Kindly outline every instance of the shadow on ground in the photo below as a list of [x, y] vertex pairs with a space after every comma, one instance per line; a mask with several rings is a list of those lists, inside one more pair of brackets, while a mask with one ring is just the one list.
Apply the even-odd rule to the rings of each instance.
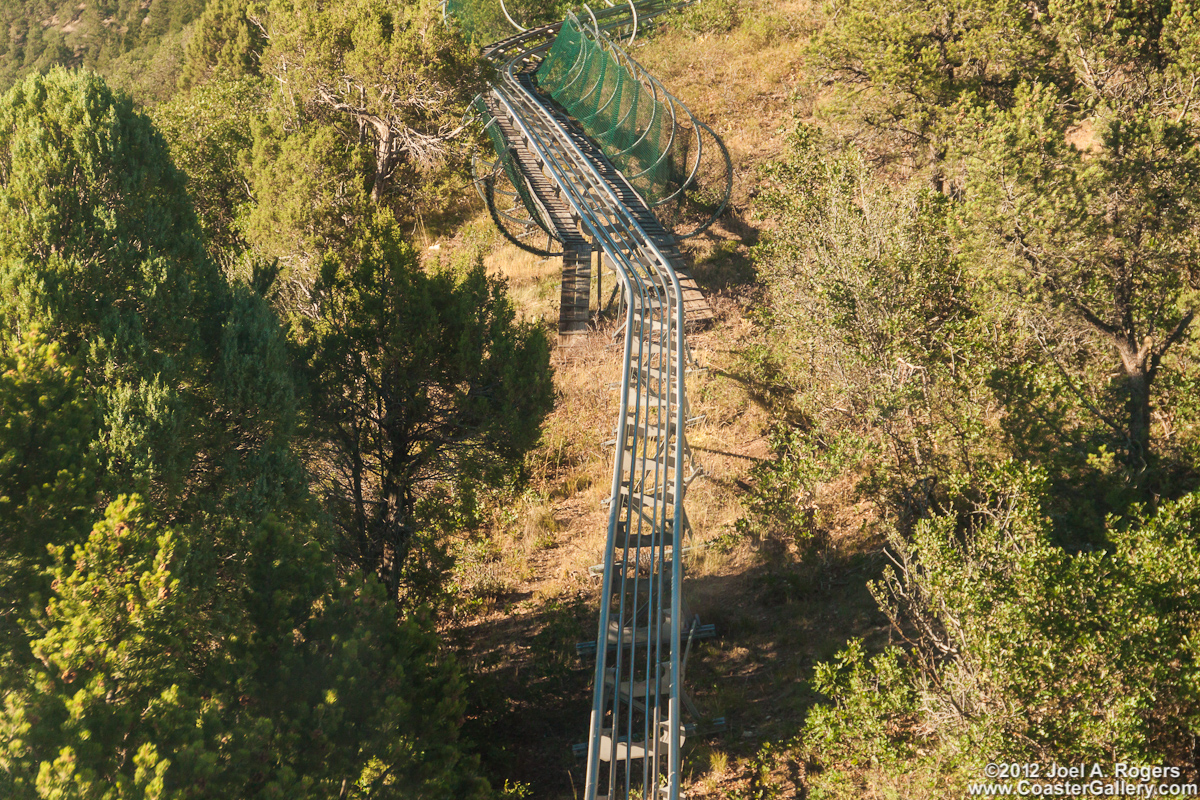
[[[689, 739], [684, 749], [685, 773], [695, 777], [709, 771], [714, 763], [733, 764], [750, 760], [764, 742], [786, 741], [797, 733], [809, 708], [818, 699], [810, 685], [813, 664], [831, 658], [850, 638], [863, 637], [869, 650], [881, 649], [888, 639], [888, 625], [869, 594], [867, 583], [878, 576], [885, 561], [878, 541], [856, 540], [841, 544], [743, 540], [733, 544], [735, 552], [702, 556], [726, 560], [724, 570], [687, 579], [686, 596], [689, 610], [716, 627], [717, 637], [694, 643], [684, 683], [703, 715], [726, 717], [725, 732]], [[468, 717], [462, 734], [471, 741], [496, 789], [512, 783], [525, 784], [530, 798], [575, 798], [581, 787], [584, 762], [573, 757], [571, 745], [585, 740], [591, 704], [592, 659], [577, 658], [575, 644], [595, 637], [597, 599], [594, 593], [550, 600], [528, 613], [495, 614], [458, 628], [453, 639], [472, 680]], [[700, 787], [692, 795], [706, 796]]]

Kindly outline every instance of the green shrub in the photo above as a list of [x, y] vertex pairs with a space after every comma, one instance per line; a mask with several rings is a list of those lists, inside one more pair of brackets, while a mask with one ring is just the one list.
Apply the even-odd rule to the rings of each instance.
[[997, 363], [1008, 357], [1011, 326], [979, 300], [952, 242], [948, 200], [919, 184], [894, 186], [879, 178], [857, 150], [839, 147], [813, 128], [798, 126], [786, 156], [769, 167], [760, 204], [778, 223], [753, 253], [770, 299], [758, 316], [763, 336], [744, 358], [746, 374], [763, 387], [760, 394], [796, 431], [773, 468], [776, 483], [795, 482], [794, 471], [802, 460], [814, 480], [850, 471], [864, 479], [861, 486], [907, 523], [927, 513], [944, 494], [941, 485], [954, 472], [972, 473], [980, 462], [997, 458], [995, 397], [985, 380]]
[[1200, 492], [1163, 505], [1154, 515], [1138, 509], [1127, 519], [1109, 518], [1108, 549], [1071, 553], [1054, 544], [1042, 506], [1047, 492], [1043, 473], [1009, 462], [979, 486], [986, 499], [968, 513], [943, 515], [921, 522], [910, 541], [892, 538], [894, 565], [872, 591], [907, 644], [869, 659], [855, 642], [832, 664], [818, 665], [816, 684], [834, 703], [811, 713], [806, 739], [840, 764], [871, 761], [909, 770], [916, 760], [955, 771], [961, 780], [976, 777], [987, 759], [1072, 763], [1084, 761], [1186, 764], [1200, 724], [1200, 676], [1196, 635], [1200, 622]]
[[687, 30], [699, 35], [728, 33], [740, 24], [745, 13], [742, 0], [703, 0], [679, 12], [678, 18], [681, 25]]

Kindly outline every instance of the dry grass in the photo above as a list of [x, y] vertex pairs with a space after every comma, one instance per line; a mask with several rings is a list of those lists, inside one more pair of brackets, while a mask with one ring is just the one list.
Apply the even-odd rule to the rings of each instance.
[[743, 22], [727, 33], [695, 34], [682, 25], [667, 25], [633, 48], [632, 54], [701, 120], [712, 127], [725, 142], [735, 166], [734, 207], [744, 208], [753, 186], [754, 168], [778, 156], [797, 113], [808, 110], [801, 90], [805, 77], [800, 47], [816, 27], [814, 5], [810, 0], [784, 0], [774, 3], [745, 0], [736, 4]]
[[545, 321], [552, 326], [557, 324], [561, 267], [560, 258], [542, 258], [522, 250], [511, 244], [505, 242], [484, 257], [485, 268], [490, 275], [507, 279], [510, 294], [526, 318]]
[[957, 791], [950, 787], [936, 765], [907, 772], [885, 769], [872, 765], [857, 765], [840, 770], [830, 770], [829, 774], [818, 777], [814, 782], [820, 785], [822, 797], [832, 800], [944, 800], [944, 798], [961, 796], [961, 788]]
[[505, 243], [497, 247], [484, 258], [485, 267], [489, 274], [505, 278], [512, 289], [543, 283], [549, 279], [558, 279], [560, 264], [557, 259], [540, 257], [522, 250], [509, 243]]

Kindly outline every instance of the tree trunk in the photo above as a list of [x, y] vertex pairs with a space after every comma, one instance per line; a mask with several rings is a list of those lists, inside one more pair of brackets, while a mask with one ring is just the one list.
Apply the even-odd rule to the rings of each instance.
[[393, 159], [392, 147], [394, 134], [389, 128], [377, 139], [376, 150], [376, 165], [371, 194], [372, 200], [377, 204], [381, 202], [386, 187], [387, 177], [390, 173]]
[[[405, 428], [403, 409], [399, 400], [385, 391], [383, 419], [381, 423], [381, 437], [383, 442], [381, 496], [382, 505], [379, 533], [387, 551], [387, 563], [384, 569], [384, 578], [393, 601], [398, 601], [406, 564], [412, 545], [414, 531], [415, 502], [410, 485], [411, 456]], [[395, 369], [385, 373], [391, 386], [398, 385], [402, 379]]]
[[1150, 388], [1153, 377], [1153, 348], [1151, 339], [1147, 337], [1140, 345], [1130, 336], [1118, 343], [1118, 349], [1127, 380], [1128, 457], [1130, 465], [1137, 468], [1145, 467], [1150, 447]]
[[403, 474], [403, 456], [394, 450], [384, 473], [381, 491], [381, 511], [378, 523], [378, 537], [384, 548], [384, 554], [381, 575], [387, 585], [392, 601], [398, 601], [405, 565], [411, 546], [412, 532], [412, 507], [408, 493], [397, 478]]
[[1150, 446], [1150, 387], [1151, 377], [1145, 369], [1127, 375], [1129, 395], [1127, 402], [1131, 465], [1138, 467], [1145, 466]]

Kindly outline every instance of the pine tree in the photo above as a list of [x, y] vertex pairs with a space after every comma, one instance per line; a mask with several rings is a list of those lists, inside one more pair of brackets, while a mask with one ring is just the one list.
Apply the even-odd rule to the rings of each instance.
[[456, 666], [439, 655], [437, 639], [418, 618], [398, 622], [395, 609], [374, 577], [339, 580], [292, 449], [298, 402], [291, 350], [276, 316], [257, 292], [228, 282], [203, 251], [198, 223], [165, 143], [148, 120], [95, 76], [61, 71], [29, 79], [0, 100], [0, 440], [0, 640], [0, 795], [23, 798], [344, 798], [479, 797], [488, 790], [457, 741], [463, 689]]
[[466, 106], [481, 89], [487, 72], [484, 62], [468, 50], [457, 31], [444, 25], [439, 3], [423, 0], [398, 4], [374, 0], [337, 0], [319, 5], [296, 0], [274, 0], [258, 20], [266, 32], [268, 43], [261, 68], [278, 82], [290, 106], [300, 105], [307, 116], [348, 132], [371, 152], [370, 193], [374, 201], [394, 203], [398, 217], [411, 213], [415, 195], [431, 176], [451, 159], [451, 142], [463, 134]]
[[1132, 466], [1141, 469], [1151, 457], [1151, 407], [1154, 384], [1168, 352], [1187, 336], [1195, 313], [1200, 280], [1200, 138], [1197, 115], [1200, 87], [1194, 77], [1200, 65], [1200, 12], [1191, 3], [1097, 3], [1086, 0], [1028, 3], [943, 0], [933, 3], [881, 3], [876, 0], [849, 0], [814, 48], [847, 116], [907, 147], [911, 165], [926, 168], [938, 189], [967, 200], [971, 230], [984, 234], [975, 241], [993, 249], [988, 271], [1014, 267], [1022, 280], [1021, 298], [1062, 316], [1117, 358], [1124, 411], [1101, 408], [1093, 390], [1084, 404], [1118, 436]]
[[323, 266], [320, 315], [310, 338], [314, 415], [328, 468], [321, 474], [325, 495], [343, 536], [347, 556], [363, 570], [380, 574], [393, 596], [420, 590], [413, 563], [431, 532], [418, 507], [432, 485], [456, 483], [514, 467], [539, 438], [541, 423], [554, 404], [548, 342], [543, 330], [517, 320], [501, 284], [487, 277], [479, 261], [468, 264], [460, 276], [448, 271], [429, 274], [422, 270], [412, 247], [399, 237], [394, 221], [382, 211], [350, 254], [328, 258]]

